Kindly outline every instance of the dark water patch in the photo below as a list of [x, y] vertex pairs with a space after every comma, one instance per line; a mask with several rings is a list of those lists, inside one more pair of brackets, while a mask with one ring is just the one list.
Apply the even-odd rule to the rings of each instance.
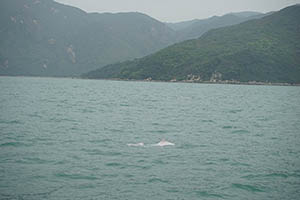
[[138, 164], [140, 165], [126, 165], [126, 168], [132, 169], [136, 169], [143, 170], [143, 171], [151, 169], [153, 166], [154, 165], [144, 165], [146, 164], [142, 165]]
[[249, 164], [244, 162], [234, 161], [229, 164], [232, 166], [244, 166], [248, 167], [252, 165]]
[[69, 140], [61, 141], [61, 143], [66, 144], [72, 144], [78, 142], [77, 140], [71, 139], [67, 139]]
[[227, 162], [231, 160], [227, 158], [222, 158], [218, 160], [222, 162]]
[[131, 105], [127, 104], [120, 104], [120, 107], [129, 107]]
[[124, 131], [122, 129], [110, 128], [105, 129], [109, 132], [114, 133], [121, 133]]
[[143, 172], [152, 168], [153, 165], [145, 164], [138, 163], [136, 164], [124, 164], [119, 168], [122, 169], [131, 169], [138, 170], [142, 170]]
[[221, 128], [226, 129], [231, 129], [235, 127], [231, 126], [224, 126]]
[[250, 174], [248, 175], [240, 177], [247, 180], [256, 179], [265, 178], [265, 175], [261, 174]]
[[30, 178], [34, 179], [43, 180], [49, 178], [47, 176], [41, 175], [34, 175]]
[[127, 178], [131, 178], [136, 177], [132, 174], [125, 174], [124, 177]]
[[238, 130], [235, 130], [230, 133], [234, 134], [249, 134], [250, 132], [250, 131], [242, 129]]
[[102, 174], [101, 177], [104, 178], [115, 178], [119, 176], [118, 174], [109, 174], [105, 173], [107, 174]]
[[62, 123], [62, 124], [66, 122], [73, 122], [71, 123], [79, 122], [77, 120], [69, 118], [61, 118], [53, 117], [49, 119], [48, 122]]
[[87, 113], [95, 113], [95, 111], [96, 113], [95, 108], [88, 108], [90, 109], [86, 108], [84, 109], [80, 109], [80, 112], [84, 114]]
[[215, 121], [213, 120], [201, 120], [201, 122], [206, 123], [215, 123]]
[[156, 122], [152, 123], [152, 126], [159, 126], [160, 124]]
[[265, 135], [262, 133], [257, 133], [253, 136], [259, 137], [263, 137]]
[[167, 191], [165, 192], [172, 193], [178, 193], [181, 191], [176, 187], [170, 187], [164, 191]]
[[195, 191], [196, 196], [201, 198], [205, 197], [210, 198], [215, 198], [213, 199], [218, 198], [224, 199], [224, 197], [222, 195], [208, 192], [206, 191]]
[[64, 160], [59, 160], [61, 161], [57, 161], [52, 164], [54, 165], [58, 165], [59, 166], [64, 165], [68, 163], [68, 161]]
[[253, 185], [245, 184], [234, 183], [233, 182], [232, 187], [235, 188], [243, 190], [254, 193], [259, 192], [264, 192], [263, 188], [262, 187], [258, 187]]
[[121, 163], [113, 162], [109, 162], [111, 163], [106, 163], [105, 166], [112, 167], [120, 167], [121, 165]]
[[145, 99], [144, 102], [158, 102], [158, 100], [156, 99]]
[[235, 114], [238, 113], [239, 113], [243, 111], [242, 109], [232, 109], [234, 110], [230, 110], [227, 112]]
[[67, 179], [80, 180], [97, 180], [98, 178], [96, 176], [83, 174], [73, 173], [74, 174], [64, 173], [58, 173], [54, 175], [57, 176], [55, 177]]
[[170, 132], [167, 130], [153, 130], [148, 132], [151, 132], [149, 133], [160, 134], [164, 134]]
[[168, 162], [160, 159], [156, 159], [152, 161], [153, 164], [164, 165], [164, 164], [168, 164]]
[[265, 122], [272, 120], [269, 118], [257, 118], [256, 120], [258, 121]]
[[216, 162], [212, 161], [207, 161], [203, 164], [206, 165], [218, 165]]

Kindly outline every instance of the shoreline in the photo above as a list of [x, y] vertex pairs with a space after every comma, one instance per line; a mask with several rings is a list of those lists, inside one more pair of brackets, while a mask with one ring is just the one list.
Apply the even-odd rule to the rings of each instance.
[[65, 76], [67, 77], [51, 76], [21, 76], [23, 75], [18, 76], [4, 75], [0, 75], [0, 77], [9, 77], [36, 78], [48, 78], [67, 79], [72, 79], [91, 80], [98, 80], [117, 81], [140, 82], [144, 82], [165, 83], [187, 83], [192, 84], [190, 83], [199, 84], [213, 84], [232, 85], [248, 85], [267, 86], [300, 86], [300, 83], [286, 83], [266, 82], [261, 82], [251, 81], [247, 82], [233, 81], [227, 81], [229, 80], [223, 81], [197, 81], [185, 80], [181, 81], [173, 80], [166, 81], [162, 80], [151, 80], [143, 79], [145, 80], [130, 79], [110, 78], [99, 78], [101, 79], [93, 78], [75, 77], [71, 77]]
[[119, 81], [138, 82], [145, 82], [164, 83], [186, 83], [193, 84], [191, 83], [198, 84], [211, 84], [230, 85], [248, 85], [267, 86], [300, 86], [300, 82], [299, 84], [297, 83], [292, 84], [290, 83], [283, 83], [265, 82], [260, 82], [252, 81], [248, 82], [230, 81], [218, 81], [214, 82], [210, 81], [190, 81], [186, 80], [180, 81], [175, 81], [169, 80], [171, 81], [155, 80], [143, 80], [129, 79], [111, 78], [106, 79], [104, 78], [96, 79], [98, 78], [84, 78], [80, 77], [77, 79], [94, 80], [100, 80]]

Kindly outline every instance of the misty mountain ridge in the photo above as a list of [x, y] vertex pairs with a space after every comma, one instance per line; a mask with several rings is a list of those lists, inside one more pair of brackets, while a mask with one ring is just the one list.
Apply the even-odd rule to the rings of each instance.
[[0, 3], [0, 35], [1, 39], [0, 44], [0, 75], [26, 75], [49, 76], [75, 76], [111, 63], [144, 56], [154, 52], [175, 42], [176, 33], [164, 24], [142, 13], [119, 13], [115, 14], [107, 13], [102, 14], [98, 13], [87, 13], [77, 8], [61, 4], [51, 0], [2, 0]]
[[213, 16], [208, 18], [202, 19], [194, 19], [185, 21], [175, 22], [165, 22], [165, 24], [169, 26], [171, 28], [176, 31], [179, 31], [186, 28], [190, 26], [194, 23], [201, 21], [208, 21], [212, 18], [219, 18], [223, 17], [227, 15], [236, 15], [234, 16], [245, 18], [254, 16], [258, 15], [262, 15], [263, 13], [251, 11], [244, 11], [242, 12], [233, 12], [225, 14], [221, 16]]
[[84, 77], [93, 78], [112, 78], [142, 80], [180, 81], [197, 82], [220, 82], [250, 82], [254, 81], [259, 82], [300, 83], [300, 6], [297, 5], [288, 7], [259, 19], [251, 20], [237, 25], [220, 28], [209, 31], [199, 38], [182, 42], [168, 47], [156, 53], [143, 58], [107, 66], [103, 68], [84, 75]]
[[249, 20], [261, 18], [269, 14], [266, 14], [255, 12], [246, 11], [246, 12], [229, 13], [222, 16], [215, 16], [205, 19], [197, 19], [189, 21], [176, 23], [166, 23], [168, 26], [177, 32], [177, 41], [183, 41], [189, 39], [194, 39], [198, 38], [205, 33], [210, 30], [227, 26], [235, 25]]

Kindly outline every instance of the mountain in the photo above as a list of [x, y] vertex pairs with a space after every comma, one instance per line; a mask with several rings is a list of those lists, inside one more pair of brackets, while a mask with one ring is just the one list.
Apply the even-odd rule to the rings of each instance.
[[94, 13], [87, 13], [79, 9], [61, 4], [51, 0], [0, 0], [0, 75], [24, 75], [47, 76], [74, 76], [98, 68], [107, 64], [145, 56], [169, 45], [175, 42], [176, 34], [173, 30], [162, 23], [146, 15], [139, 13], [122, 13], [114, 14], [106, 13], [102, 14]]
[[217, 18], [221, 19], [221, 18], [226, 16], [227, 15], [233, 15], [240, 18], [249, 18], [261, 15], [263, 15], [262, 13], [250, 11], [243, 11], [245, 12], [241, 12], [229, 13], [225, 15], [221, 16], [216, 16], [205, 19], [196, 19], [185, 21], [178, 22], [172, 23], [164, 23], [171, 28], [176, 31], [180, 31], [187, 28], [192, 25], [195, 23], [200, 22], [200, 24], [208, 24], [213, 18]]
[[195, 19], [191, 20], [185, 21], [173, 23], [164, 23], [168, 26], [175, 31], [180, 31], [189, 27], [190, 26], [194, 23], [200, 21], [199, 19]]
[[247, 82], [251, 81], [272, 82], [300, 83], [300, 5], [295, 5], [283, 9], [260, 19], [251, 20], [237, 25], [211, 30], [198, 39], [189, 40], [170, 46], [151, 55], [142, 58], [106, 66], [104, 68], [87, 73], [82, 77], [95, 78], [115, 78], [145, 80], [163, 80], [167, 81], [172, 80], [201, 81], [236, 81]]
[[172, 29], [177, 31], [177, 40], [179, 41], [183, 41], [189, 39], [194, 39], [198, 38], [205, 33], [210, 30], [223, 27], [234, 25], [250, 20], [254, 19], [258, 19], [263, 17], [267, 14], [264, 14], [256, 12], [241, 12], [237, 13], [231, 13], [221, 16], [214, 16], [210, 18], [206, 19], [199, 20], [195, 20], [183, 22], [172, 24], [166, 24]]

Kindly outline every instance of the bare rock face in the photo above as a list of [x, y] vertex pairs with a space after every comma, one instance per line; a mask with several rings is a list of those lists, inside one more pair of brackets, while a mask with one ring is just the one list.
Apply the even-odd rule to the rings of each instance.
[[76, 55], [73, 49], [73, 45], [71, 45], [67, 48], [67, 52], [73, 64], [74, 63], [75, 65], [76, 61]]

